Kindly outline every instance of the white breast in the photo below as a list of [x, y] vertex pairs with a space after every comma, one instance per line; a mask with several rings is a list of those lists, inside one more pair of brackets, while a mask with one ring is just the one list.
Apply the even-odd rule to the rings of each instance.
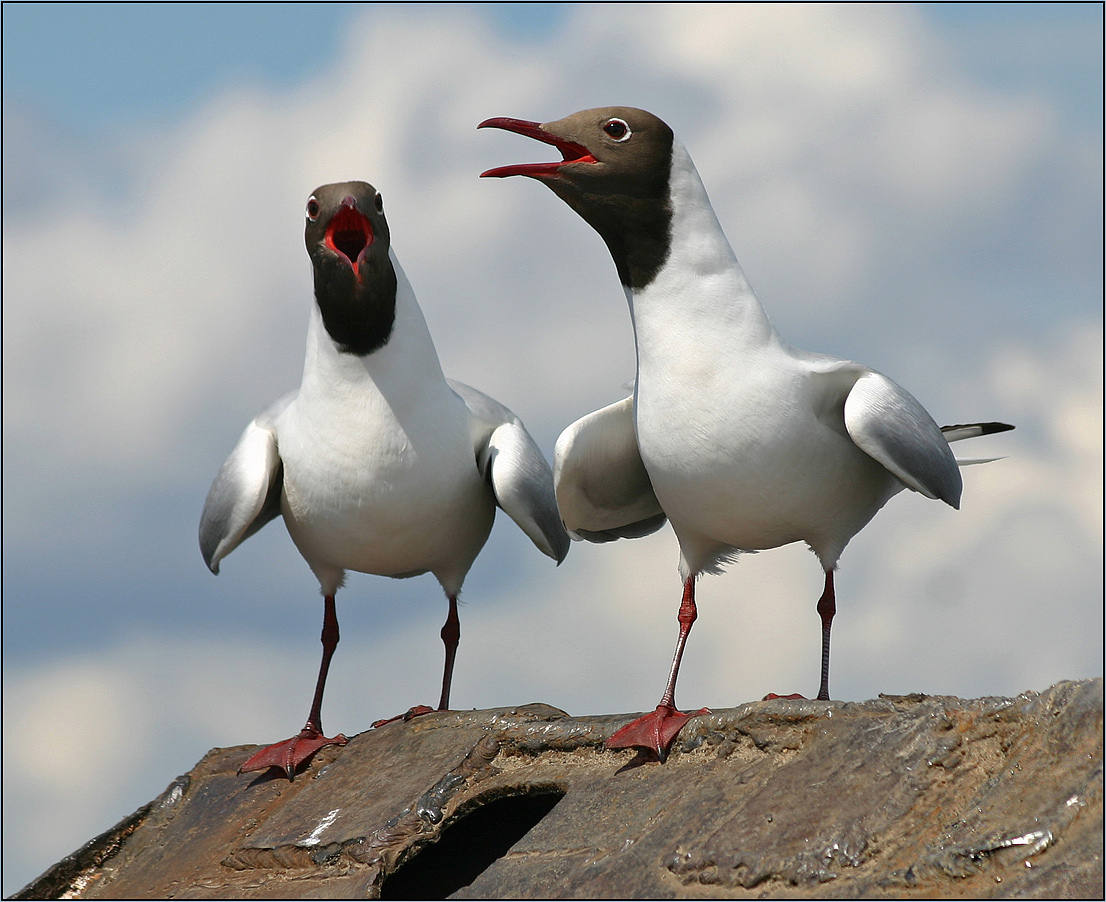
[[448, 591], [456, 591], [488, 535], [494, 515], [494, 498], [478, 473], [466, 405], [447, 387], [421, 313], [397, 264], [400, 283], [394, 334], [385, 347], [363, 358], [337, 352], [313, 307], [303, 383], [299, 395], [277, 421], [278, 450], [284, 466], [282, 509], [291, 537], [322, 583], [340, 584], [342, 570], [349, 569], [393, 577], [433, 571]]
[[652, 379], [643, 372], [636, 399], [636, 428], [641, 455], [656, 494], [678, 535], [688, 564], [697, 569], [696, 556], [708, 561], [729, 548], [757, 550], [805, 540], [831, 568], [848, 540], [867, 523], [889, 497], [901, 488], [885, 469], [857, 448], [844, 430], [833, 427], [834, 411], [818, 411], [812, 406], [805, 373], [786, 367], [786, 358], [771, 365], [755, 364], [747, 374], [738, 369], [682, 381], [669, 369], [664, 378]]
[[[714, 215], [699, 178], [681, 146], [674, 149], [672, 188], [672, 241], [666, 264], [650, 284], [630, 296], [638, 358], [634, 423], [641, 455], [658, 499], [679, 537], [687, 566], [709, 569], [731, 549], [762, 550], [799, 540], [808, 542], [831, 568], [847, 542], [901, 485], [853, 443], [845, 430], [834, 392], [828, 392], [812, 356], [795, 351], [780, 339], [747, 282]], [[841, 381], [840, 402], [849, 389], [847, 379]]]

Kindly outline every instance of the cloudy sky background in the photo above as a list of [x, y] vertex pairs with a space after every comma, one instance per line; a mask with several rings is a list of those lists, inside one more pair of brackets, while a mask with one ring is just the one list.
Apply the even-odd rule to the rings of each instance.
[[[841, 700], [908, 692], [1008, 695], [1102, 673], [1102, 10], [1100, 6], [321, 6], [4, 6], [3, 361], [4, 895], [161, 791], [212, 747], [278, 740], [302, 725], [317, 669], [322, 606], [315, 581], [278, 522], [250, 540], [212, 578], [200, 560], [195, 531], [207, 486], [248, 419], [299, 380], [311, 290], [301, 207], [322, 182], [364, 178], [382, 189], [397, 251], [418, 295], [447, 373], [493, 394], [521, 415], [548, 456], [567, 423], [619, 397], [633, 373], [632, 332], [614, 269], [600, 239], [548, 190], [530, 180], [479, 181], [492, 165], [547, 159], [550, 148], [475, 125], [498, 114], [543, 121], [613, 102], [648, 108], [670, 123], [690, 150], [738, 256], [781, 333], [795, 345], [862, 361], [906, 385], [942, 423], [1000, 419], [1018, 431], [957, 447], [963, 456], [1007, 455], [1006, 461], [968, 470], [961, 512], [904, 492], [854, 541], [841, 559], [831, 690]], [[647, 710], [657, 702], [671, 654], [680, 587], [672, 532], [606, 546], [576, 545], [557, 569], [503, 516], [466, 582], [453, 704], [476, 708], [544, 701], [577, 714]], [[688, 644], [678, 701], [725, 708], [773, 692], [817, 690], [820, 571], [810, 552], [795, 546], [751, 556], [700, 587], [700, 621]], [[323, 722], [348, 734], [438, 696], [445, 599], [431, 576], [401, 582], [354, 574], [337, 598], [343, 636], [331, 673]]]

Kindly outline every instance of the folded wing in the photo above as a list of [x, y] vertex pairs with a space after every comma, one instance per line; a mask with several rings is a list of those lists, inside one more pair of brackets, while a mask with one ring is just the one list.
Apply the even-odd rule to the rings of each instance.
[[908, 487], [930, 498], [939, 499], [958, 509], [962, 490], [962, 480], [956, 460], [942, 431], [921, 404], [903, 388], [879, 373], [868, 371], [858, 378], [844, 401], [844, 421], [849, 435], [858, 447], [885, 467]]
[[462, 383], [448, 380], [450, 386], [465, 403], [472, 415], [473, 444], [478, 468], [491, 487], [498, 506], [507, 513], [541, 551], [559, 563], [566, 557], [570, 543], [569, 538], [561, 522], [553, 489], [552, 472], [544, 456], [517, 416], [506, 407], [487, 395]]
[[572, 424], [559, 436], [554, 455], [554, 484], [562, 520], [574, 538], [600, 542], [639, 537], [655, 532], [665, 523], [666, 517], [657, 499], [639, 452], [633, 426], [632, 398], [627, 398], [589, 414]]
[[218, 574], [220, 561], [242, 542], [280, 514], [280, 504], [283, 470], [278, 451], [274, 420], [294, 397], [294, 393], [276, 402], [249, 424], [217, 475], [206, 498], [199, 527], [199, 542], [204, 561], [213, 573]]

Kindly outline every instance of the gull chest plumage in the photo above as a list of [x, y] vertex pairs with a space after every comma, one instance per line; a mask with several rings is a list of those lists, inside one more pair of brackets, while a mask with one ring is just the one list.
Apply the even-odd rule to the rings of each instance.
[[642, 289], [627, 289], [638, 352], [633, 411], [635, 441], [656, 496], [679, 538], [684, 573], [717, 572], [718, 566], [740, 551], [772, 548], [795, 541], [808, 542], [826, 568], [832, 569], [846, 543], [902, 485], [852, 441], [845, 426], [841, 405], [863, 367], [797, 351], [782, 341], [748, 285], [688, 160], [673, 178], [672, 249], [654, 279]]
[[[433, 572], [448, 597], [449, 611], [441, 634], [446, 652], [439, 711], [448, 707], [453, 667], [460, 634], [457, 598], [467, 573], [490, 533], [497, 506], [505, 510], [541, 551], [560, 563], [570, 543], [557, 511], [550, 467], [516, 415], [493, 399], [465, 385], [445, 379], [415, 295], [392, 251], [380, 193], [362, 181], [320, 187], [307, 202], [305, 240], [312, 263], [315, 289], [301, 389], [275, 403], [250, 424], [213, 483], [202, 513], [199, 535], [202, 554], [213, 573], [235, 547], [275, 517], [282, 515], [292, 540], [317, 577], [324, 597], [323, 658], [306, 726], [296, 736], [264, 748], [243, 764], [242, 772], [278, 767], [290, 778], [321, 746], [346, 743], [345, 736], [323, 736], [321, 706], [330, 661], [340, 637], [334, 599], [347, 569], [396, 578]], [[431, 710], [419, 705], [409, 716]]]
[[963, 483], [949, 441], [1012, 428], [998, 423], [939, 428], [918, 401], [891, 380], [857, 363], [794, 349], [779, 336], [747, 281], [720, 226], [689, 154], [665, 123], [641, 109], [614, 107], [584, 111], [548, 124], [500, 118], [481, 123], [533, 137], [561, 150], [561, 162], [500, 166], [484, 176], [524, 175], [542, 181], [600, 233], [611, 253], [630, 306], [637, 354], [634, 395], [584, 417], [563, 431], [554, 456], [555, 485], [561, 515], [572, 536], [599, 542], [645, 535], [669, 520], [679, 541], [684, 589], [678, 617], [680, 632], [668, 682], [656, 711], [624, 727], [607, 743], [611, 747], [640, 746], [662, 755], [690, 715], [675, 710], [674, 691], [686, 639], [697, 616], [693, 589], [700, 574], [716, 572], [741, 553], [803, 541], [816, 553], [825, 571], [825, 587], [817, 606], [822, 623], [821, 699], [828, 699], [830, 626], [836, 609], [833, 574], [845, 545], [895, 493], [908, 488], [958, 508]]
[[446, 382], [403, 273], [396, 264], [398, 279], [395, 342], [364, 358], [337, 352], [314, 309], [309, 332], [310, 352], [298, 397], [279, 415], [276, 424], [284, 470], [281, 510], [291, 537], [319, 579], [325, 595], [335, 593], [345, 569], [396, 577], [433, 571], [449, 595], [456, 593], [491, 529], [496, 504], [475, 463], [468, 407]]

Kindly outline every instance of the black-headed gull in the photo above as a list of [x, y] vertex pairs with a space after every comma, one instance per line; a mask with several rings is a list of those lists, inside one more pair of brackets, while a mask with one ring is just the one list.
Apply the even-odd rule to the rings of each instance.
[[306, 727], [296, 736], [263, 749], [243, 764], [242, 772], [279, 766], [291, 780], [297, 767], [324, 745], [345, 743], [345, 737], [322, 735], [321, 705], [329, 663], [339, 637], [334, 598], [347, 569], [399, 578], [432, 572], [448, 596], [449, 611], [442, 633], [446, 655], [439, 709], [447, 709], [459, 630], [457, 598], [467, 573], [490, 533], [497, 505], [506, 511], [540, 550], [560, 563], [570, 544], [557, 512], [550, 467], [519, 419], [509, 409], [473, 388], [446, 380], [415, 295], [394, 254], [380, 193], [366, 182], [350, 182], [319, 187], [307, 201], [305, 239], [313, 267], [315, 300], [312, 304], [302, 385], [252, 421], [213, 482], [203, 510], [198, 536], [204, 560], [215, 574], [226, 554], [272, 519], [282, 514], [292, 540], [317, 577], [324, 597], [323, 658]]
[[526, 176], [542, 181], [598, 232], [608, 246], [629, 303], [637, 350], [637, 369], [633, 395], [569, 425], [557, 442], [554, 465], [556, 492], [563, 521], [574, 538], [602, 541], [651, 533], [669, 519], [679, 542], [683, 584], [679, 637], [665, 692], [657, 709], [614, 734], [608, 746], [650, 748], [661, 757], [690, 715], [675, 710], [674, 691], [686, 638], [697, 615], [693, 590], [699, 574], [715, 573], [741, 553], [805, 540], [826, 572], [824, 590], [817, 607], [822, 623], [821, 699], [828, 699], [829, 631], [835, 609], [833, 573], [845, 545], [891, 497], [906, 487], [958, 508], [963, 483], [948, 440], [1013, 428], [1000, 423], [950, 427], [945, 435], [917, 400], [888, 378], [860, 364], [794, 349], [779, 336], [747, 281], [720, 226], [689, 154], [667, 124], [648, 112], [623, 106], [583, 111], [547, 124], [504, 118], [489, 119], [479, 125], [513, 131], [557, 147], [562, 161], [504, 166], [484, 172], [483, 177]]

